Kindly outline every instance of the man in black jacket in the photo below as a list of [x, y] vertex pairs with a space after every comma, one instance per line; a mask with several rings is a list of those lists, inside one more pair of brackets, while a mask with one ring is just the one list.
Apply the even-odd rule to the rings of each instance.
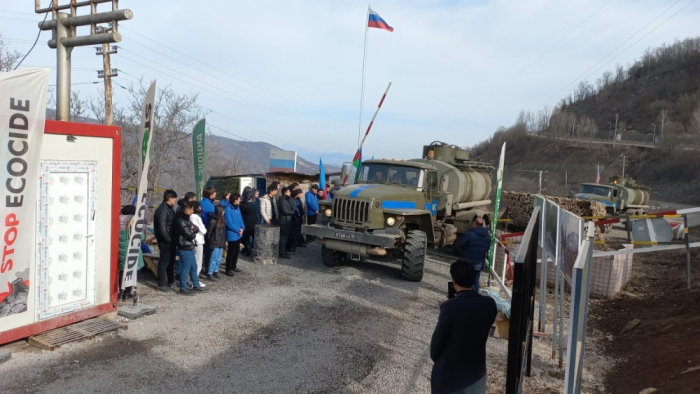
[[158, 290], [165, 292], [171, 291], [170, 287], [175, 282], [174, 271], [175, 257], [177, 242], [173, 237], [172, 225], [175, 218], [175, 213], [173, 209], [177, 201], [177, 193], [172, 190], [166, 190], [164, 193], [163, 201], [156, 210], [154, 216], [154, 225], [156, 238], [160, 252], [160, 256], [158, 264]]
[[280, 258], [289, 259], [290, 257], [287, 251], [287, 241], [292, 231], [293, 223], [293, 215], [295, 215], [296, 209], [296, 202], [291, 197], [291, 190], [286, 187], [282, 189], [282, 195], [279, 200], [279, 218], [278, 222], [280, 227], [279, 256]]
[[451, 265], [450, 271], [457, 295], [441, 304], [439, 319], [430, 343], [430, 355], [434, 363], [431, 378], [431, 393], [436, 394], [443, 393], [482, 394], [486, 393], [486, 344], [490, 330], [497, 313], [496, 302], [490, 297], [482, 296], [472, 289], [475, 275], [475, 268], [469, 261], [459, 259]]

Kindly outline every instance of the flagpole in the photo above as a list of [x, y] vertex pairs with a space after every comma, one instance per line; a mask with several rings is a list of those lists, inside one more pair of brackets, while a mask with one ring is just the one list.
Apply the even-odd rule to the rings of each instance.
[[[361, 149], [369, 133], [379, 111], [392, 84], [390, 81], [384, 93], [372, 118], [360, 143], [357, 151], [355, 156], [353, 160], [354, 162], [360, 155]], [[346, 174], [343, 181], [343, 185], [347, 185], [348, 175], [350, 174]]]
[[365, 87], [365, 72], [366, 60], [368, 41], [368, 24], [370, 9], [370, 5], [368, 4], [367, 12], [366, 17], [364, 22], [365, 26], [364, 43], [363, 57], [362, 70], [361, 91], [360, 106], [359, 116], [358, 133], [358, 150], [360, 146], [360, 141], [362, 134], [362, 117], [364, 97]]

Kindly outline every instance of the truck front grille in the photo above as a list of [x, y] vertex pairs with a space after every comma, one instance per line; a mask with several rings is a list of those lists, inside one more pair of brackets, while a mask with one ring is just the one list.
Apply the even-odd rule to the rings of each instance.
[[360, 201], [352, 199], [345, 199], [337, 198], [333, 200], [333, 216], [335, 221], [343, 223], [360, 225], [367, 222], [369, 218], [369, 214], [370, 202], [366, 201]]

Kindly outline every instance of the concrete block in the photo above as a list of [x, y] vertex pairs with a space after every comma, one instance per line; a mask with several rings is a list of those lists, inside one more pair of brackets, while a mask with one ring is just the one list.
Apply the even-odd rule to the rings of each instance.
[[144, 316], [151, 315], [156, 313], [156, 307], [143, 304], [139, 304], [135, 306], [131, 304], [123, 306], [119, 306], [118, 315], [131, 320], [135, 320]]
[[7, 361], [11, 358], [11, 351], [8, 349], [0, 349], [0, 364], [1, 364]]

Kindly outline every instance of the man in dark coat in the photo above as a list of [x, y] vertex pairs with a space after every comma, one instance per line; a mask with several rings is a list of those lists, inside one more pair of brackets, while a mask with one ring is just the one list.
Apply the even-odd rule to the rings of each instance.
[[293, 230], [293, 217], [296, 211], [296, 203], [292, 197], [291, 199], [291, 190], [286, 187], [282, 189], [282, 195], [279, 200], [279, 218], [278, 222], [280, 227], [279, 256], [281, 258], [288, 259], [291, 257], [287, 252], [287, 241]]
[[484, 222], [482, 218], [476, 218], [473, 222], [473, 227], [466, 233], [456, 241], [456, 246], [459, 251], [459, 257], [472, 263], [476, 271], [474, 286], [475, 291], [479, 290], [480, 273], [485, 267], [487, 255], [491, 245], [491, 239], [489, 231], [484, 226]]
[[156, 210], [154, 216], [154, 227], [160, 253], [158, 265], [158, 291], [168, 292], [175, 280], [174, 276], [175, 254], [178, 240], [174, 239], [173, 224], [175, 217], [174, 207], [177, 201], [177, 193], [172, 190], [165, 190], [163, 201]]
[[471, 287], [476, 273], [474, 267], [470, 262], [461, 259], [451, 264], [450, 271], [456, 292], [455, 297], [446, 301], [441, 305], [439, 319], [431, 340], [430, 355], [434, 363], [431, 378], [431, 393], [436, 394], [449, 393], [472, 394], [486, 394], [486, 344], [491, 327], [495, 320], [497, 312], [496, 302], [490, 297], [480, 295]]

